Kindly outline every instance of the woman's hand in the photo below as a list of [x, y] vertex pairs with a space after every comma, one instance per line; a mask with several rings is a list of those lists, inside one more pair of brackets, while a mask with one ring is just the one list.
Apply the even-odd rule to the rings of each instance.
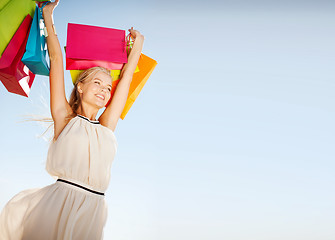
[[57, 6], [59, 4], [59, 0], [56, 0], [53, 2], [46, 3], [48, 4], [43, 8], [43, 16], [47, 14], [48, 15], [52, 15], [52, 14], [54, 10]]
[[133, 27], [127, 31], [131, 32], [130, 33], [133, 40], [137, 38], [140, 38], [144, 39], [144, 36], [138, 31], [133, 29]]

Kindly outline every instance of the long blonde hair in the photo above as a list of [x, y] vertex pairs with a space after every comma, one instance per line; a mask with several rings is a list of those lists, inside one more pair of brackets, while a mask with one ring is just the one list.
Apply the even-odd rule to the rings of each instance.
[[96, 74], [100, 72], [102, 72], [110, 76], [111, 80], [113, 80], [111, 74], [110, 70], [105, 69], [107, 68], [97, 66], [99, 67], [93, 67], [86, 70], [79, 75], [74, 85], [74, 87], [71, 93], [69, 101], [69, 104], [73, 112], [74, 113], [70, 115], [69, 118], [71, 118], [77, 115], [77, 111], [81, 103], [81, 100], [80, 95], [78, 91], [78, 83], [82, 82], [83, 83], [90, 79], [93, 79]]

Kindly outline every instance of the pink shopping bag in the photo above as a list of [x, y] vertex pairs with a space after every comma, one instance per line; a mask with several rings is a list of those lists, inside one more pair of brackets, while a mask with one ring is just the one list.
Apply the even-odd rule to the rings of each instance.
[[121, 70], [124, 64], [122, 63], [110, 62], [106, 61], [92, 60], [86, 60], [74, 59], [66, 58], [66, 69], [69, 70], [85, 70], [94, 67], [99, 66], [104, 67], [111, 70]]
[[87, 69], [87, 67], [78, 66], [79, 63], [83, 61], [87, 64], [87, 60], [94, 61], [103, 61], [118, 64], [115, 66], [107, 66], [108, 69], [120, 69], [122, 68], [121, 64], [127, 63], [127, 57], [125, 35], [125, 31], [116, 29], [93, 26], [69, 23], [68, 25], [66, 55], [66, 69], [70, 70]]
[[0, 79], [8, 91], [14, 93], [24, 96], [28, 97], [35, 75], [29, 70], [27, 66], [22, 63], [21, 59], [25, 51], [29, 31], [32, 20], [31, 16], [27, 15], [16, 32], [4, 51], [0, 59]]

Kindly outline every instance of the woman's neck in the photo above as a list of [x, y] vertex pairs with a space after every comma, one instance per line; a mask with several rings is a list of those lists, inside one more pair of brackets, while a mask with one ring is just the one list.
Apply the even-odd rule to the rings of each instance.
[[77, 110], [77, 114], [85, 117], [93, 121], [96, 121], [96, 117], [98, 112], [98, 110], [91, 108], [92, 109], [85, 107], [84, 109], [83, 106], [79, 106], [79, 108]]

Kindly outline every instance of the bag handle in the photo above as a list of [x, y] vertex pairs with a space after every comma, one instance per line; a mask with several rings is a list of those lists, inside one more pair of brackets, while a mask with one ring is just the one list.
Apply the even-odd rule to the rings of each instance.
[[[126, 47], [127, 55], [129, 55], [134, 43], [134, 40], [130, 33], [126, 36]], [[142, 54], [141, 53], [140, 58], [142, 58]]]
[[134, 42], [132, 38], [130, 32], [126, 37], [126, 47], [127, 55], [129, 55], [134, 43]]
[[38, 7], [42, 10], [49, 2], [52, 2], [50, 1], [42, 1], [37, 3]]

